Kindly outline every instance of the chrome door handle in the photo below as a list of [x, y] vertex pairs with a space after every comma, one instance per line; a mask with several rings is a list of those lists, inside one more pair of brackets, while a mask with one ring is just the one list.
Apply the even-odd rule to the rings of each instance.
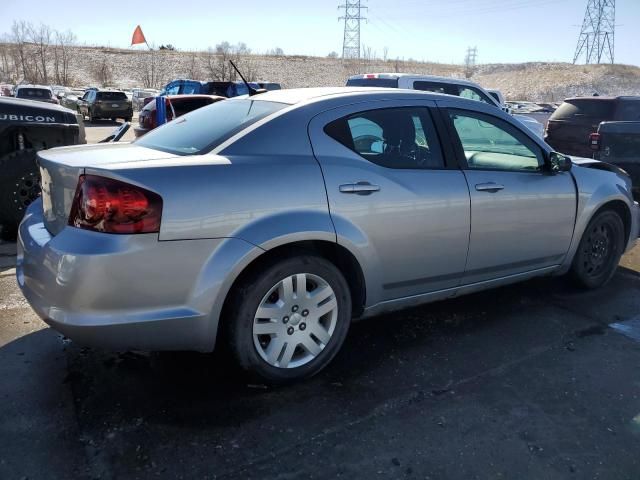
[[380, 190], [380, 186], [371, 184], [367, 182], [357, 182], [359, 183], [348, 184], [344, 184], [339, 186], [339, 191], [342, 193], [354, 194], [363, 195], [368, 195], [372, 193], [376, 192]]
[[484, 191], [492, 193], [494, 193], [504, 189], [504, 185], [499, 184], [492, 182], [488, 182], [490, 183], [486, 183], [476, 184], [475, 187], [476, 191]]

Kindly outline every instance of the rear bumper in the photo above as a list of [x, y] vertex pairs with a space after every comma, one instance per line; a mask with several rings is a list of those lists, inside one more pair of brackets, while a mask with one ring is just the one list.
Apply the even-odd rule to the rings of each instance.
[[140, 127], [134, 127], [134, 133], [136, 138], [142, 137], [144, 135], [150, 131], [152, 130]]
[[124, 109], [112, 110], [107, 110], [95, 108], [92, 109], [92, 113], [95, 118], [128, 118], [133, 116], [133, 110], [128, 108]]
[[19, 229], [17, 269], [17, 281], [24, 295], [38, 315], [55, 330], [84, 345], [120, 350], [182, 350], [211, 351], [214, 346], [220, 307], [224, 295], [221, 290], [228, 265], [212, 265], [218, 250], [231, 242], [237, 251], [247, 251], [251, 246], [237, 239], [216, 239], [161, 242], [156, 234], [134, 235], [110, 235], [66, 227], [53, 238], [42, 223], [42, 201], [37, 201], [29, 209]]

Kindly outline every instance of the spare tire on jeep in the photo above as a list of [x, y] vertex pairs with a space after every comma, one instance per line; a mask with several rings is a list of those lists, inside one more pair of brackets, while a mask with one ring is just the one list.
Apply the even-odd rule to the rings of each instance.
[[0, 224], [4, 236], [13, 235], [29, 204], [33, 202], [40, 194], [40, 180], [36, 157], [38, 151], [50, 148], [85, 143], [83, 122], [77, 113], [59, 106], [41, 102], [4, 97], [0, 97]]

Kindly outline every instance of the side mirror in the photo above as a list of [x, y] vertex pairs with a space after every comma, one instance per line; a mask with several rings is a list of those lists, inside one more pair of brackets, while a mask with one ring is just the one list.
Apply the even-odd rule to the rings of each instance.
[[549, 170], [553, 173], [567, 172], [571, 170], [572, 166], [572, 162], [571, 158], [560, 153], [556, 152], [550, 152], [548, 159]]

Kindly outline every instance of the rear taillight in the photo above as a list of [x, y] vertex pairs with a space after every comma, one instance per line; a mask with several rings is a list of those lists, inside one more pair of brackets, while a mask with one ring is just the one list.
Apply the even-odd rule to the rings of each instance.
[[590, 136], [590, 146], [592, 150], [597, 151], [600, 149], [600, 134], [598, 133], [591, 133]]
[[107, 233], [123, 234], [154, 233], [159, 233], [162, 208], [162, 200], [160, 196], [145, 189], [116, 180], [93, 175], [81, 175], [78, 184], [73, 202], [69, 219], [69, 225], [79, 228]]

